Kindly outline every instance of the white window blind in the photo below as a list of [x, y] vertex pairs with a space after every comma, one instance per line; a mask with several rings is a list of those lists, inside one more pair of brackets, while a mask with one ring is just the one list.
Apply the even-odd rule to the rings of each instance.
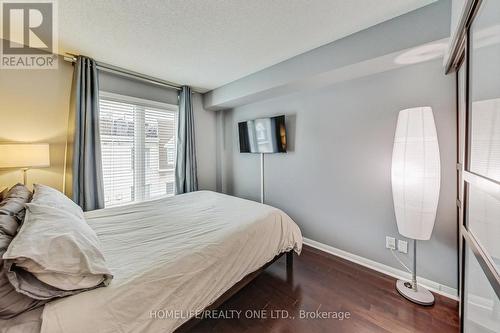
[[102, 155], [105, 207], [124, 204], [129, 202], [146, 200], [165, 195], [173, 195], [175, 190], [175, 174], [176, 138], [178, 111], [177, 106], [139, 99], [131, 97], [101, 92], [100, 103], [100, 128]]

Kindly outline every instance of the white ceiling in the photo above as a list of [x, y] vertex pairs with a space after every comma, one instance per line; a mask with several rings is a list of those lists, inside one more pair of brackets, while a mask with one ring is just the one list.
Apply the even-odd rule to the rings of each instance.
[[205, 90], [210, 90], [299, 54], [431, 3], [436, 0], [188, 0], [59, 0], [59, 53], [68, 52], [87, 55], [103, 62], [177, 83], [190, 85]]

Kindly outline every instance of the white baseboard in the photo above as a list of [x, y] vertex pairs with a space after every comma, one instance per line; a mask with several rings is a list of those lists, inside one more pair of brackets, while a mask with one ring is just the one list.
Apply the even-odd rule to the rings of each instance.
[[[380, 263], [345, 251], [307, 238], [303, 238], [303, 242], [307, 245], [322, 251], [342, 258], [374, 270], [388, 275], [398, 279], [403, 279], [407, 280], [411, 279], [411, 274], [405, 271]], [[458, 294], [457, 289], [438, 283], [422, 277], [417, 277], [420, 285], [434, 292], [444, 296], [458, 301]]]

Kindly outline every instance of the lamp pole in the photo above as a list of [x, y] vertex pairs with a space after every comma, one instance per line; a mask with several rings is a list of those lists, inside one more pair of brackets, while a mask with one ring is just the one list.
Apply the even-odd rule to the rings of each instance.
[[417, 285], [416, 270], [417, 262], [417, 241], [415, 238], [413, 241], [413, 248], [414, 246], [413, 253], [413, 265], [412, 276], [412, 280], [411, 285], [412, 283], [412, 289], [415, 291], [417, 291], [418, 286]]
[[27, 185], [27, 172], [29, 168], [25, 168], [27, 167], [21, 169], [23, 173], [23, 185]]
[[264, 195], [265, 195], [264, 182], [264, 153], [261, 153], [260, 156], [260, 165], [261, 183], [261, 187], [260, 200], [263, 205], [265, 200]]

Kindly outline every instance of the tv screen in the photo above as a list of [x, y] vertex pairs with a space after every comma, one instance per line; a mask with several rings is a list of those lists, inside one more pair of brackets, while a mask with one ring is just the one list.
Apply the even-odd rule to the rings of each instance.
[[285, 153], [287, 150], [287, 143], [285, 121], [285, 115], [275, 117], [261, 118], [238, 123], [240, 151], [242, 153]]

